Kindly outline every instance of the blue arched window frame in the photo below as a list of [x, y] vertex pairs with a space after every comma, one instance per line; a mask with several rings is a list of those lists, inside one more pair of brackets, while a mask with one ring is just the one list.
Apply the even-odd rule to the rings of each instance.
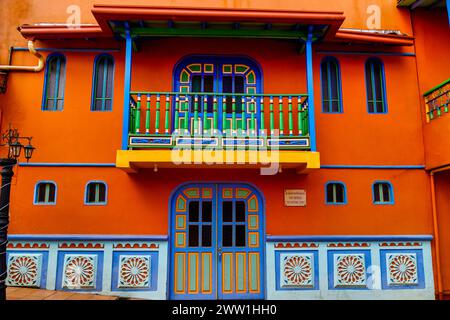
[[[320, 72], [321, 79], [322, 101], [322, 109], [323, 113], [343, 113], [342, 90], [342, 82], [340, 65], [338, 59], [334, 57], [325, 57], [321, 63], [321, 74]], [[331, 76], [331, 69], [333, 66], [336, 70], [335, 71], [335, 80]], [[335, 111], [333, 107], [333, 102], [337, 102], [337, 108]], [[335, 87], [335, 93], [333, 93], [333, 87]]]
[[[114, 57], [108, 54], [100, 54], [95, 57], [94, 62], [93, 73], [92, 88], [91, 107], [91, 111], [112, 111], [114, 88], [114, 84], [115, 62]], [[98, 89], [99, 75], [101, 71], [103, 73], [101, 89], [101, 94]], [[101, 101], [101, 106], [99, 109], [97, 106], [97, 101]], [[100, 65], [104, 60], [106, 64], [102, 64], [103, 70], [100, 70]], [[109, 106], [107, 102], [107, 101], [109, 101]]]
[[[386, 84], [385, 71], [384, 64], [381, 59], [374, 57], [367, 59], [365, 66], [365, 76], [367, 104], [367, 109], [368, 113], [373, 114], [385, 114], [388, 112], [388, 108], [386, 94]], [[376, 82], [377, 84], [378, 82], [379, 90], [377, 90]]]
[[[341, 181], [328, 181], [325, 185], [325, 203], [328, 205], [346, 205], [347, 203], [347, 189], [345, 183], [344, 183]], [[328, 199], [328, 186], [330, 186], [331, 185], [338, 186], [338, 185], [342, 187], [343, 193], [343, 202], [337, 202], [337, 199]]]
[[[34, 191], [34, 195], [33, 204], [36, 205], [56, 205], [57, 199], [57, 184], [53, 181], [45, 180], [41, 180], [43, 181], [38, 181], [35, 185]], [[43, 184], [53, 185], [55, 189], [54, 194], [54, 201], [42, 201], [40, 202], [38, 198], [39, 194], [38, 195], [40, 185], [44, 185]], [[48, 198], [49, 196], [50, 195], [45, 195], [45, 198]]]
[[[97, 180], [90, 180], [92, 181], [88, 181], [85, 187], [84, 200], [84, 204], [87, 205], [94, 205], [92, 206], [99, 205], [106, 205], [108, 200], [108, 186], [106, 182], [105, 181]], [[104, 201], [99, 201], [89, 202], [88, 199], [90, 188], [95, 185], [99, 185], [100, 184], [104, 185], [105, 189], [105, 197]]]
[[[394, 200], [394, 195], [393, 186], [391, 182], [389, 181], [374, 181], [373, 185], [372, 186], [372, 190], [373, 204], [380, 205], [392, 205], [395, 203]], [[389, 201], [385, 201], [383, 193], [381, 188], [380, 190], [380, 185], [382, 189], [383, 184], [384, 185], [388, 187], [389, 197], [390, 197]], [[379, 197], [380, 200], [376, 201], [376, 192], [380, 192]]]
[[[66, 58], [63, 54], [59, 53], [52, 53], [47, 57], [46, 64], [45, 74], [43, 95], [42, 104], [42, 111], [63, 111], [66, 76], [66, 70], [67, 62]], [[52, 69], [55, 63], [57, 65]], [[52, 82], [53, 77], [55, 82]], [[53, 95], [49, 95], [53, 92]], [[52, 88], [49, 86], [53, 86]]]
[[[263, 74], [262, 69], [259, 63], [250, 57], [243, 55], [189, 55], [180, 59], [175, 65], [173, 71], [173, 92], [180, 92], [180, 87], [186, 86], [186, 84], [180, 82], [180, 77], [181, 73], [188, 65], [198, 63], [207, 63], [219, 65], [221, 66], [225, 64], [244, 64], [249, 66], [251, 71], [253, 71], [255, 75], [255, 93], [263, 93]], [[217, 93], [222, 92], [223, 85], [222, 81], [224, 74], [222, 68], [216, 68], [213, 74], [214, 78], [214, 92]], [[260, 105], [257, 98], [256, 101], [256, 114], [260, 114]], [[219, 127], [223, 121], [222, 116], [224, 112], [218, 112], [219, 122]], [[172, 119], [175, 119], [175, 106], [172, 109]], [[255, 117], [259, 128], [260, 116]], [[221, 99], [218, 100], [219, 110], [222, 104]], [[189, 92], [192, 88], [192, 83], [190, 80], [189, 87]], [[240, 118], [239, 112], [235, 117]]]

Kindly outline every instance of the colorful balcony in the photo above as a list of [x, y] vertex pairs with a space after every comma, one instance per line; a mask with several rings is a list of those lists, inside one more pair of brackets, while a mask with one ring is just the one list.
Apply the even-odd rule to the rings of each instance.
[[427, 122], [439, 118], [445, 114], [449, 112], [450, 94], [450, 78], [441, 84], [430, 90], [424, 94], [426, 107], [426, 114]]
[[142, 168], [205, 167], [212, 168], [223, 168], [230, 165], [234, 168], [261, 168], [276, 164], [286, 169], [295, 169], [300, 173], [319, 166], [319, 153], [311, 152], [308, 113], [308, 96], [304, 94], [255, 94], [188, 92], [131, 92], [128, 140], [128, 150], [119, 150], [117, 157], [117, 166], [129, 171], [135, 171]]

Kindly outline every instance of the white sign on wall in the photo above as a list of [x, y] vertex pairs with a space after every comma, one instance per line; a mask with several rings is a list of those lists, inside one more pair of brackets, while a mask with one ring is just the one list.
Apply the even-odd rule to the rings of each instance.
[[290, 207], [305, 207], [306, 205], [306, 191], [301, 189], [285, 189], [284, 196], [284, 198], [285, 206]]

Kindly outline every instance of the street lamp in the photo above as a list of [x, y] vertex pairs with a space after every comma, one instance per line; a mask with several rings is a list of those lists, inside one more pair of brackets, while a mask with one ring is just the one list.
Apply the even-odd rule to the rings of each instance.
[[[31, 144], [32, 137], [21, 137], [17, 129], [13, 129], [9, 128], [1, 137], [0, 146], [4, 146], [8, 147], [8, 158], [0, 158], [1, 175], [2, 179], [0, 195], [0, 301], [6, 300], [6, 289], [7, 267], [6, 257], [7, 239], [7, 231], [9, 223], [9, 211], [10, 193], [11, 181], [14, 174], [13, 168], [16, 164], [23, 148], [27, 163], [31, 157], [35, 149]], [[23, 140], [28, 140], [28, 144], [24, 147], [20, 141]]]

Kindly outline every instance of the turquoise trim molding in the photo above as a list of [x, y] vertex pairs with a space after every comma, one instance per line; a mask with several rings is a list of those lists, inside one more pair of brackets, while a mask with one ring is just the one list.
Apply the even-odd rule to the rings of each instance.
[[84, 241], [168, 241], [168, 235], [98, 235], [72, 234], [8, 234], [8, 240], [19, 241], [79, 241], [77, 240]]
[[[388, 169], [397, 170], [401, 169], [412, 170], [424, 170], [426, 165], [321, 165], [321, 169]], [[18, 166], [25, 167], [116, 167], [116, 163], [31, 163], [21, 162]]]
[[[36, 51], [45, 52], [53, 52], [57, 51], [62, 52], [84, 52], [88, 53], [95, 52], [120, 52], [120, 49], [110, 48], [101, 49], [101, 48], [97, 49], [93, 48], [36, 48]], [[28, 53], [29, 49], [26, 47], [13, 47], [12, 50], [15, 51], [27, 51]]]
[[401, 52], [376, 52], [352, 51], [333, 51], [321, 50], [323, 51], [319, 51], [315, 52], [318, 54], [331, 55], [339, 54], [346, 55], [369, 55], [367, 56], [376, 55], [394, 56], [405, 57], [415, 57], [416, 55], [415, 53]]
[[321, 169], [390, 169], [394, 170], [399, 169], [414, 170], [423, 170], [425, 169], [425, 165], [321, 165]]
[[116, 163], [19, 163], [19, 166], [24, 167], [116, 167]]
[[266, 242], [302, 241], [323, 242], [346, 241], [429, 241], [433, 240], [433, 235], [340, 235], [325, 236], [315, 235], [266, 235]]

